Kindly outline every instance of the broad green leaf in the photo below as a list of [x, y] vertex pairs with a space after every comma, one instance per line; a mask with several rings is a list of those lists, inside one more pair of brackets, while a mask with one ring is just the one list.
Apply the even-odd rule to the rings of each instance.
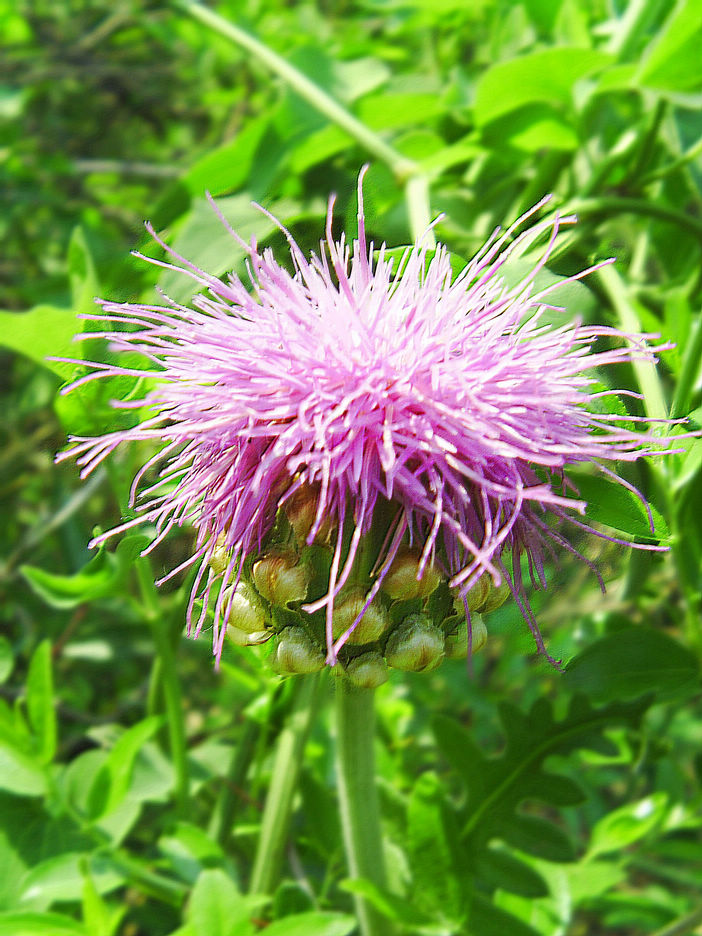
[[424, 126], [443, 114], [448, 107], [439, 94], [422, 92], [416, 93], [408, 92], [406, 93], [382, 93], [368, 96], [360, 101], [357, 110], [359, 118], [370, 127], [384, 131], [417, 125]]
[[88, 798], [88, 807], [90, 818], [96, 821], [109, 814], [121, 804], [127, 793], [132, 777], [135, 760], [145, 742], [152, 737], [162, 724], [163, 720], [161, 716], [152, 716], [145, 719], [123, 733], [110, 752], [106, 761], [97, 773]]
[[20, 902], [28, 903], [39, 899], [46, 906], [62, 901], [80, 901], [84, 889], [85, 875], [82, 867], [87, 861], [87, 868], [97, 892], [103, 894], [116, 889], [124, 883], [124, 877], [118, 873], [108, 859], [77, 852], [65, 852], [42, 861], [30, 868], [20, 884], [19, 891]]
[[569, 470], [568, 475], [578, 489], [575, 496], [587, 502], [586, 515], [587, 519], [606, 526], [635, 538], [654, 539], [664, 544], [669, 540], [670, 534], [664, 518], [655, 507], [650, 506], [655, 532], [652, 532], [647, 511], [643, 501], [631, 491], [614, 481], [600, 475], [592, 476], [576, 470]]
[[87, 929], [91, 936], [113, 936], [127, 910], [125, 905], [114, 908], [110, 908], [102, 898], [96, 885], [85, 860], [82, 869], [84, 878], [81, 896], [83, 919]]
[[63, 379], [70, 378], [75, 370], [74, 365], [48, 360], [50, 356], [77, 358], [82, 358], [81, 344], [73, 341], [75, 335], [82, 330], [82, 324], [76, 317], [75, 310], [47, 305], [38, 305], [26, 312], [0, 312], [0, 345], [22, 354], [39, 364], [49, 369]]
[[270, 899], [262, 895], [250, 896], [241, 895], [234, 882], [224, 871], [217, 869], [202, 871], [198, 878], [192, 893], [186, 913], [186, 918], [194, 933], [210, 936], [255, 936], [257, 929], [251, 920], [258, 910]]
[[92, 936], [83, 925], [69, 917], [61, 914], [51, 913], [19, 912], [12, 911], [5, 913], [0, 913], [0, 936]]
[[567, 105], [572, 102], [573, 86], [579, 79], [603, 69], [612, 61], [612, 57], [600, 51], [575, 47], [562, 47], [533, 52], [527, 55], [494, 65], [482, 74], [477, 86], [474, 107], [474, 115], [477, 125], [482, 126], [499, 117], [525, 105], [543, 101], [554, 104]]
[[0, 739], [0, 789], [21, 796], [43, 796], [47, 789], [47, 778], [41, 763], [14, 745], [7, 739]]
[[665, 633], [645, 626], [635, 626], [607, 635], [586, 648], [567, 665], [563, 680], [572, 691], [585, 691], [592, 699], [603, 700], [633, 698], [648, 693], [655, 693], [657, 701], [674, 698], [692, 692], [699, 684], [699, 669], [695, 655]]
[[292, 915], [275, 921], [266, 928], [266, 936], [348, 936], [358, 928], [356, 918], [343, 914], [315, 911], [307, 913]]
[[[244, 251], [225, 226], [207, 201], [198, 199], [194, 202], [193, 207], [173, 243], [173, 248], [192, 263], [212, 276], [218, 276], [236, 269], [244, 258]], [[254, 235], [260, 242], [276, 231], [276, 225], [269, 217], [253, 206], [249, 194], [241, 194], [217, 199], [217, 208], [236, 233], [247, 243]], [[184, 273], [168, 270], [161, 276], [160, 285], [171, 298], [177, 301], [188, 301], [195, 293], [205, 291], [205, 287]], [[288, 201], [271, 205], [271, 213], [283, 220], [302, 216], [306, 213], [295, 203]]]
[[248, 121], [234, 138], [211, 150], [189, 168], [179, 181], [193, 197], [200, 198], [207, 192], [214, 196], [218, 196], [241, 187], [247, 181], [250, 169], [270, 120], [266, 114], [256, 119]]
[[668, 794], [659, 791], [636, 802], [621, 807], [607, 814], [596, 823], [592, 831], [588, 852], [588, 859], [612, 852], [619, 853], [625, 848], [644, 838], [654, 829], [662, 825], [669, 808]]
[[52, 761], [56, 751], [57, 735], [56, 717], [54, 708], [52, 668], [52, 647], [49, 641], [45, 640], [36, 648], [30, 662], [27, 680], [27, 710], [29, 722], [37, 741], [39, 761], [44, 765]]
[[700, 70], [700, 50], [702, 46], [702, 11], [698, 0], [683, 0], [675, 5], [662, 30], [650, 45], [636, 76], [636, 83], [646, 87], [666, 91], [689, 93], [702, 90], [702, 74]]

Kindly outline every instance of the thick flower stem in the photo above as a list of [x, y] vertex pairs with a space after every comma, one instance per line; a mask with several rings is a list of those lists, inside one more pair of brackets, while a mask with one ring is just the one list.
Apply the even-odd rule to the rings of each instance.
[[315, 704], [319, 685], [319, 673], [307, 676], [296, 677], [296, 682], [292, 708], [286, 723], [279, 737], [270, 786], [264, 809], [260, 834], [249, 887], [250, 893], [271, 894], [278, 883], [284, 848], [287, 841], [292, 814], [292, 807], [306, 741], [316, 710]]
[[[385, 886], [385, 876], [379, 811], [374, 761], [374, 690], [354, 688], [347, 679], [339, 678], [336, 689], [337, 769], [338, 791], [343, 834], [350, 878], [364, 878], [381, 888]], [[358, 895], [355, 899], [358, 919], [362, 936], [389, 936], [390, 922], [362, 897]]]

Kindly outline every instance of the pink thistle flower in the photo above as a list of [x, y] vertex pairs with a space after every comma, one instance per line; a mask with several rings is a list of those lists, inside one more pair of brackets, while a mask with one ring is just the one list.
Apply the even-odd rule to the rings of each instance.
[[[307, 542], [328, 528], [334, 551], [326, 592], [302, 607], [309, 613], [325, 610], [327, 661], [331, 665], [374, 598], [403, 540], [421, 549], [418, 579], [430, 562], [438, 565], [463, 596], [486, 573], [498, 585], [505, 580], [544, 654], [544, 644], [525, 595], [520, 559], [526, 555], [533, 584], [544, 587], [543, 552], [556, 545], [583, 558], [549, 520], [549, 515], [589, 528], [581, 516], [587, 507], [563, 476], [565, 467], [589, 462], [630, 489], [606, 467], [608, 462], [634, 460], [657, 452], [666, 444], [650, 432], [631, 429], [630, 417], [595, 412], [593, 401], [616, 391], [596, 390], [596, 369], [654, 355], [645, 335], [626, 335], [613, 328], [571, 322], [555, 328], [541, 320], [553, 287], [537, 290], [533, 280], [549, 259], [560, 226], [574, 222], [572, 216], [535, 224], [517, 237], [515, 231], [545, 203], [545, 199], [502, 234], [499, 229], [456, 278], [445, 246], [407, 248], [397, 269], [383, 245], [376, 255], [366, 239], [360, 174], [358, 190], [358, 236], [351, 247], [332, 236], [332, 197], [320, 253], [307, 258], [284, 227], [295, 273], [283, 269], [270, 251], [231, 235], [248, 251], [249, 288], [233, 274], [223, 281], [199, 269], [157, 239], [177, 263], [149, 261], [183, 271], [204, 289], [187, 308], [167, 299], [164, 305], [102, 303], [102, 313], [87, 317], [118, 323], [100, 334], [119, 350], [138, 352], [160, 370], [93, 364], [95, 370], [69, 386], [112, 375], [147, 376], [157, 383], [138, 404], [154, 412], [136, 427], [93, 438], [73, 438], [74, 447], [58, 457], [76, 457], [84, 478], [121, 443], [150, 439], [162, 446], [134, 478], [131, 501], [138, 515], [92, 540], [92, 546], [141, 523], [155, 524], [157, 534], [148, 553], [177, 525], [192, 524], [198, 533], [191, 558], [161, 581], [192, 565], [198, 566], [188, 612], [189, 631], [200, 633], [214, 583], [239, 579], [246, 559], [262, 553], [280, 507], [302, 487], [316, 493], [316, 509]], [[381, 503], [393, 509], [364, 608], [343, 634], [335, 637], [332, 626], [334, 600], [351, 576]], [[510, 257], [550, 231], [540, 262], [515, 286], [506, 286], [501, 273]], [[214, 614], [214, 653], [220, 657], [234, 589], [219, 588]], [[156, 482], [136, 497], [145, 473], [162, 464]], [[195, 622], [194, 605], [199, 598], [204, 606]], [[226, 563], [212, 561], [224, 547]], [[570, 278], [577, 281], [600, 264]]]

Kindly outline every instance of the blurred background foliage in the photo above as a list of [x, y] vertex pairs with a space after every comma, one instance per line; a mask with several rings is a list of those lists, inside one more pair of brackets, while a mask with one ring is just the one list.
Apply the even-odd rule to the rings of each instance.
[[[213, 672], [207, 636], [192, 644], [181, 638], [188, 582], [153, 593], [134, 561], [145, 540], [136, 535], [92, 558], [85, 547], [95, 524], [105, 530], [121, 518], [126, 489], [144, 453], [123, 452], [82, 486], [72, 464], [52, 465], [69, 432], [102, 432], [116, 425], [109, 399], [137, 392], [132, 384], [92, 384], [68, 398], [57, 395], [71, 368], [44, 360], [47, 354], [75, 354], [76, 311], [91, 311], [94, 296], [154, 302], [156, 285], [185, 301], [190, 283], [130, 255], [132, 248], [163, 257], [142, 227], [145, 218], [181, 253], [214, 274], [241, 268], [242, 255], [204, 199], [208, 190], [237, 232], [284, 251], [284, 238], [251, 201], [274, 211], [306, 250], [318, 247], [329, 191], [338, 193], [337, 226], [354, 232], [356, 173], [367, 160], [367, 221], [376, 243], [407, 244], [411, 239], [402, 178], [239, 47], [192, 15], [192, 4], [88, 0], [0, 0], [0, 218], [1, 470], [0, 649], [0, 935], [52, 933], [241, 936], [256, 932], [331, 936], [355, 931], [348, 885], [334, 807], [333, 728], [325, 705], [311, 728], [286, 858], [268, 900], [245, 896], [277, 739], [296, 686], [272, 677], [254, 651], [228, 648], [220, 672]], [[653, 501], [670, 553], [631, 553], [605, 541], [578, 541], [608, 582], [604, 597], [586, 568], [567, 559], [549, 570], [550, 590], [532, 599], [551, 654], [575, 663], [563, 677], [538, 658], [517, 609], [508, 604], [488, 618], [489, 644], [471, 668], [450, 662], [428, 677], [395, 676], [379, 693], [378, 765], [391, 876], [388, 894], [369, 895], [401, 934], [685, 934], [699, 927], [702, 862], [699, 658], [702, 538], [701, 445], [696, 441], [678, 455], [624, 473]], [[576, 211], [581, 222], [563, 235], [550, 269], [562, 275], [614, 254], [617, 265], [574, 294], [575, 312], [592, 321], [661, 334], [675, 343], [657, 370], [619, 371], [611, 381], [644, 395], [626, 402], [633, 415], [700, 415], [702, 188], [702, 12], [698, 0], [475, 0], [371, 0], [338, 3], [228, 0], [210, 8], [260, 39], [330, 94], [426, 176], [438, 235], [458, 257], [470, 257], [496, 225], [511, 221], [550, 191], [559, 211]], [[164, 669], [172, 664], [180, 676], [189, 784], [187, 806], [179, 779], [173, 725], [164, 730]], [[638, 534], [641, 518], [601, 487], [593, 492], [593, 515], [625, 533]], [[187, 556], [192, 535], [184, 529], [154, 556], [155, 575]], [[79, 350], [89, 359], [107, 353], [92, 341]]]

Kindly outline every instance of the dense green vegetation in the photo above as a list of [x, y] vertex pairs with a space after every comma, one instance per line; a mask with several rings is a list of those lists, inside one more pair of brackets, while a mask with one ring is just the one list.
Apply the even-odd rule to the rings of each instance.
[[[437, 237], [458, 257], [471, 257], [497, 225], [511, 222], [549, 191], [559, 212], [577, 212], [580, 222], [563, 234], [549, 269], [564, 276], [612, 255], [618, 262], [569, 294], [570, 310], [588, 321], [659, 334], [676, 345], [658, 364], [617, 371], [616, 384], [642, 395], [625, 399], [632, 416], [690, 416], [693, 429], [702, 423], [702, 87], [700, 2], [651, 0], [374, 0], [297, 3], [223, 0], [210, 6], [220, 21], [187, 2], [0, 0], [0, 232], [0, 356], [2, 364], [0, 618], [0, 935], [167, 936], [340, 936], [357, 932], [352, 893], [364, 894], [395, 933], [431, 936], [685, 936], [702, 923], [702, 768], [698, 660], [702, 644], [702, 442], [686, 440], [679, 453], [621, 471], [651, 501], [666, 553], [637, 552], [583, 535], [577, 542], [608, 584], [604, 597], [587, 568], [566, 556], [547, 570], [549, 589], [530, 596], [550, 653], [568, 665], [564, 676], [535, 654], [533, 640], [512, 601], [487, 617], [489, 641], [470, 669], [456, 660], [427, 675], [395, 673], [377, 693], [376, 759], [389, 878], [386, 891], [348, 877], [337, 816], [331, 675], [314, 684], [275, 677], [258, 651], [229, 645], [216, 673], [207, 633], [193, 643], [182, 634], [190, 580], [176, 579], [157, 592], [151, 582], [190, 554], [193, 532], [179, 529], [146, 563], [138, 558], [149, 531], [133, 533], [96, 554], [86, 550], [92, 533], [118, 524], [132, 477], [149, 453], [122, 450], [82, 484], [73, 463], [52, 464], [70, 434], [100, 434], [132, 417], [109, 404], [136, 391], [130, 379], [94, 382], [65, 397], [58, 390], [76, 369], [45, 357], [77, 354], [72, 338], [96, 296], [153, 302], [157, 286], [179, 301], [189, 300], [189, 281], [129, 255], [132, 248], [163, 257], [141, 224], [147, 218], [175, 249], [214, 275], [243, 268], [243, 255], [205, 200], [208, 191], [235, 230], [285, 254], [285, 238], [251, 201], [273, 211], [306, 250], [318, 248], [329, 192], [337, 192], [337, 228], [354, 235], [356, 175], [367, 161], [366, 220], [375, 244], [406, 245], [414, 235], [404, 191], [408, 173], [427, 181]], [[283, 852], [249, 894], [263, 811], [281, 743], [310, 708], [314, 709]], [[227, 21], [254, 35], [358, 119], [345, 129], [226, 33]], [[620, 489], [590, 481], [590, 516], [626, 538], [646, 535], [644, 508]], [[77, 349], [89, 360], [110, 354], [93, 339]]]

